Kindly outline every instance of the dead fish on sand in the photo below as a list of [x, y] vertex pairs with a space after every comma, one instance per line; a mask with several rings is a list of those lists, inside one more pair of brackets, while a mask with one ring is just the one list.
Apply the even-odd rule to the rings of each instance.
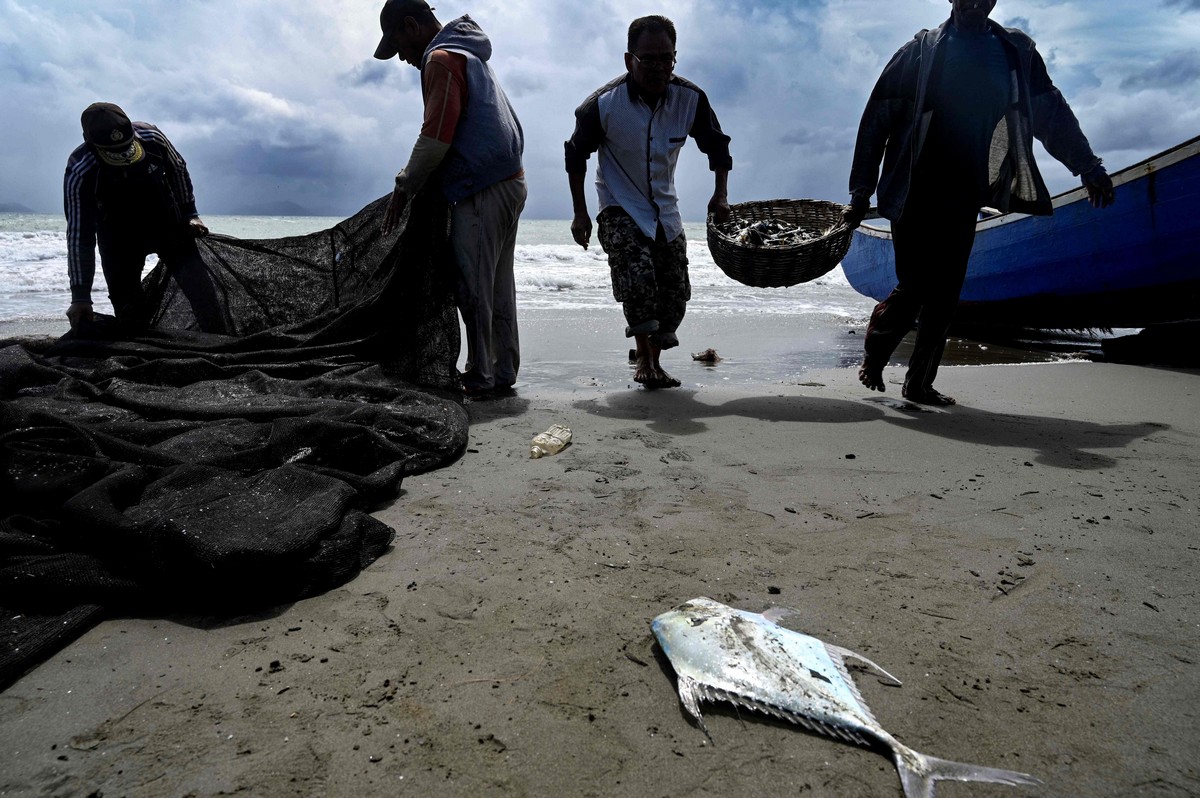
[[909, 749], [884, 730], [872, 714], [848, 672], [844, 660], [852, 658], [895, 683], [900, 681], [863, 656], [777, 625], [774, 620], [786, 612], [776, 611], [760, 614], [737, 610], [702, 596], [654, 618], [651, 629], [676, 672], [680, 701], [708, 735], [699, 707], [701, 701], [725, 701], [792, 722], [819, 733], [867, 747], [881, 746], [891, 751], [907, 798], [933, 798], [935, 782], [942, 780], [986, 782], [1013, 785], [1040, 785], [1040, 780], [1023, 773], [944, 760]]
[[711, 348], [699, 353], [692, 353], [692, 360], [712, 364], [714, 364], [721, 361], [722, 359], [713, 348]]

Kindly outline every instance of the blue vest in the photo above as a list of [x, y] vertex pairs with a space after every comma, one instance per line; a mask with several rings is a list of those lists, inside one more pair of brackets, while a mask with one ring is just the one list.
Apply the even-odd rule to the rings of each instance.
[[457, 126], [451, 148], [441, 166], [443, 192], [449, 202], [455, 203], [521, 171], [524, 140], [522, 128], [510, 103], [489, 65], [475, 53], [481, 40], [484, 44], [484, 57], [490, 56], [490, 43], [469, 16], [464, 16], [447, 24], [426, 49], [423, 65], [432, 52], [439, 49], [461, 54], [466, 57], [468, 101]]

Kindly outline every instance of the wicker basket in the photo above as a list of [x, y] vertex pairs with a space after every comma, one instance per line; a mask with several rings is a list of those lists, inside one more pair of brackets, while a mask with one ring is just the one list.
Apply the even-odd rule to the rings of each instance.
[[849, 248], [852, 232], [841, 220], [845, 206], [834, 202], [806, 199], [778, 199], [742, 203], [731, 206], [732, 218], [749, 221], [777, 220], [794, 225], [804, 230], [818, 232], [830, 231], [820, 237], [800, 244], [768, 247], [752, 247], [737, 242], [716, 228], [710, 216], [707, 227], [707, 238], [713, 260], [731, 278], [746, 285], [756, 287], [784, 287], [810, 281], [832, 270], [843, 259]]

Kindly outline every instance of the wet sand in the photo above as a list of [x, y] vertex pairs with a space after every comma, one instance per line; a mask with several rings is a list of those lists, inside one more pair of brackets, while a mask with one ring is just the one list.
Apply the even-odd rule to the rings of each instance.
[[[1103, 364], [1057, 363], [946, 368], [937, 386], [963, 403], [946, 411], [920, 410], [899, 401], [900, 368], [887, 370], [888, 394], [867, 394], [850, 369], [860, 338], [831, 354], [827, 330], [778, 337], [762, 331], [691, 336], [683, 349], [717, 348], [726, 359], [712, 368], [672, 354], [666, 363], [686, 387], [657, 393], [633, 388], [619, 336], [567, 345], [535, 337], [555, 325], [523, 327], [528, 375], [512, 398], [472, 403], [469, 451], [451, 467], [406, 481], [401, 499], [377, 514], [398, 530], [394, 549], [347, 586], [299, 603], [240, 618], [115, 619], [97, 627], [0, 694], [0, 795], [644, 796], [729, 795], [900, 796], [900, 784], [887, 757], [719, 705], [705, 705], [712, 742], [681, 712], [670, 667], [652, 642], [650, 619], [686, 599], [704, 595], [753, 611], [776, 605], [797, 610], [784, 624], [863, 653], [903, 680], [900, 688], [855, 671], [864, 696], [884, 727], [912, 748], [942, 757], [1029, 772], [1046, 781], [1043, 789], [943, 783], [940, 796], [1185, 796], [1200, 792], [1200, 693], [1197, 595], [1200, 373]], [[528, 439], [556, 421], [574, 429], [575, 443], [555, 457], [528, 460]], [[760, 371], [741, 338], [777, 348], [795, 367]]]

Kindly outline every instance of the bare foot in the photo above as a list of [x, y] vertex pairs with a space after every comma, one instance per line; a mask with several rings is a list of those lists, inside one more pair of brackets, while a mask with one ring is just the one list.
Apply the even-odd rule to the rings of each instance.
[[882, 376], [882, 368], [877, 368], [870, 365], [864, 361], [858, 372], [858, 378], [863, 385], [870, 390], [874, 391], [885, 392], [886, 388]]
[[650, 384], [655, 380], [656, 374], [648, 359], [644, 357], [638, 357], [636, 360], [636, 367], [633, 380], [637, 383], [645, 385], [648, 387], [657, 387]]
[[660, 367], [656, 370], [655, 377], [655, 388], [673, 388], [682, 386], [680, 380], [673, 377]]
[[906, 388], [902, 390], [902, 395], [907, 399], [915, 403], [939, 406], [950, 406], [956, 404], [956, 400], [952, 397], [943, 394], [931, 388], [926, 390], [921, 391], [911, 390]]

